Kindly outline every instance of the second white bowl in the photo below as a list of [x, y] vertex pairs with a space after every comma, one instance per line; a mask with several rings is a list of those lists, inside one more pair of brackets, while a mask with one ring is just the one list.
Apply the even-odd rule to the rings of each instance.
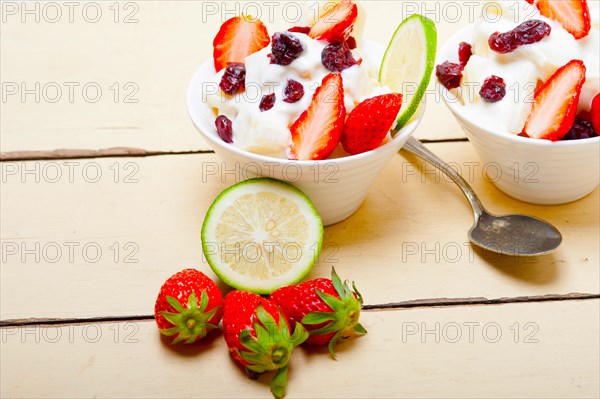
[[[580, 199], [593, 191], [598, 186], [600, 178], [600, 136], [589, 139], [553, 142], [546, 140], [530, 138], [496, 132], [493, 126], [482, 126], [454, 96], [438, 83], [439, 89], [446, 104], [457, 120], [482, 161], [484, 169], [489, 172], [488, 177], [500, 190], [517, 199], [530, 203], [551, 205], [567, 203]], [[455, 34], [449, 39], [438, 54], [438, 64], [448, 60], [457, 60], [458, 45], [462, 41], [469, 42], [472, 37], [472, 26], [468, 26]]]

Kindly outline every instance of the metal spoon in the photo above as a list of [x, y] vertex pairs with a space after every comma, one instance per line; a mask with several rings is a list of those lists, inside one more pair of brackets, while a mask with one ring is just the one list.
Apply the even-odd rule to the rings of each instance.
[[562, 240], [561, 233], [551, 224], [543, 220], [530, 216], [518, 214], [502, 216], [492, 215], [486, 210], [473, 190], [462, 176], [425, 147], [420, 141], [411, 136], [403, 148], [438, 168], [454, 181], [462, 190], [473, 208], [475, 221], [468, 233], [470, 241], [475, 245], [490, 251], [507, 255], [526, 256], [531, 256], [547, 254], [557, 248]]

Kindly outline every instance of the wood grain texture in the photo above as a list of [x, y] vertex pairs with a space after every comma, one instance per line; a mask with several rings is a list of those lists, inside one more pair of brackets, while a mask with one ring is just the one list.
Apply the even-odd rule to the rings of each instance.
[[[120, 3], [119, 8], [108, 2], [99, 3], [101, 16], [95, 24], [86, 21], [95, 19], [95, 6], [84, 14], [82, 5], [74, 9], [71, 18], [67, 7], [59, 7], [62, 17], [53, 23], [55, 10], [39, 2], [36, 23], [36, 13], [22, 16], [21, 3], [13, 3], [17, 8], [14, 15], [8, 12], [0, 28], [1, 61], [3, 89], [0, 148], [2, 152], [33, 152], [29, 157], [39, 156], [39, 151], [59, 157], [55, 150], [79, 150], [83, 152], [118, 147], [132, 148], [141, 151], [164, 152], [205, 150], [210, 149], [194, 128], [187, 115], [185, 101], [187, 86], [194, 72], [212, 53], [212, 40], [223, 20], [232, 16], [231, 12], [246, 10], [243, 2], [181, 1], [139, 1]], [[363, 2], [367, 17], [364, 36], [384, 45], [388, 42], [396, 26], [413, 9], [394, 1]], [[457, 124], [436, 94], [432, 83], [427, 95], [428, 115], [417, 133], [419, 137], [431, 139], [464, 137]], [[277, 2], [275, 6], [253, 1], [271, 31], [286, 29], [293, 22], [286, 22], [281, 15], [294, 18], [295, 5], [307, 6], [302, 2]], [[446, 21], [443, 14], [448, 11], [438, 5], [431, 15], [438, 23], [441, 39], [467, 22], [468, 18]], [[380, 24], [381, 17], [395, 14], [392, 23]], [[467, 8], [454, 1], [467, 17]]]
[[[198, 346], [175, 350], [160, 338], [151, 315], [157, 291], [166, 277], [185, 267], [196, 267], [215, 278], [201, 253], [200, 230], [206, 210], [219, 192], [245, 176], [242, 170], [223, 166], [193, 127], [186, 113], [185, 94], [191, 75], [212, 53], [211, 41], [222, 21], [242, 11], [256, 15], [255, 10], [240, 7], [258, 5], [271, 33], [297, 24], [280, 18], [284, 9], [293, 13], [296, 2], [156, 1], [74, 3], [72, 19], [66, 2], [3, 2], [0, 29], [2, 96], [0, 103], [0, 246], [0, 396], [15, 398], [145, 397], [270, 398], [267, 380], [249, 381], [230, 358], [220, 334]], [[363, 398], [600, 397], [600, 347], [600, 251], [600, 190], [577, 202], [561, 206], [535, 206], [509, 198], [492, 185], [469, 142], [428, 144], [429, 148], [461, 170], [493, 213], [530, 213], [554, 223], [563, 232], [564, 244], [553, 255], [525, 259], [502, 257], [471, 248], [466, 233], [472, 222], [471, 210], [457, 188], [429, 166], [401, 152], [376, 181], [360, 210], [348, 220], [326, 229], [323, 255], [307, 278], [327, 276], [333, 265], [342, 277], [356, 281], [368, 305], [361, 319], [369, 335], [340, 344], [336, 362], [324, 350], [298, 349], [292, 360], [287, 398]], [[401, 19], [415, 12], [427, 15], [438, 24], [439, 45], [480, 13], [483, 1], [419, 2], [389, 0], [361, 2], [367, 16], [364, 37], [385, 45]], [[434, 77], [426, 94], [427, 112], [415, 135], [424, 140], [460, 141], [465, 137], [437, 94]], [[94, 15], [98, 6], [103, 16], [96, 22], [85, 21]], [[50, 22], [58, 5], [62, 14], [59, 22]], [[23, 17], [21, 7], [35, 10]]]
[[[338, 346], [338, 361], [332, 360], [325, 350], [297, 349], [291, 359], [287, 398], [415, 398], [475, 398], [488, 397], [552, 398], [599, 397], [599, 327], [600, 300], [589, 300], [581, 302], [522, 304], [364, 312], [360, 319], [369, 333], [363, 337], [346, 341]], [[1, 362], [2, 378], [1, 397], [118, 397], [122, 398], [141, 397], [271, 398], [266, 378], [250, 381], [231, 359], [220, 335], [199, 346], [176, 350], [162, 341], [153, 321], [142, 322], [102, 323], [62, 326], [42, 326], [0, 329], [3, 344]]]
[[[242, 169], [226, 168], [214, 154], [193, 155], [2, 163], [4, 183], [0, 194], [2, 217], [1, 319], [104, 317], [151, 314], [156, 292], [165, 278], [184, 267], [197, 267], [215, 277], [202, 257], [200, 231], [205, 213], [215, 197], [238, 177], [244, 178]], [[368, 305], [424, 299], [482, 297], [487, 299], [527, 296], [600, 293], [599, 250], [596, 244], [599, 240], [599, 201], [598, 190], [580, 201], [562, 206], [535, 206], [510, 199], [482, 177], [482, 170], [470, 143], [428, 144], [435, 153], [458, 166], [470, 164], [471, 178], [464, 172], [491, 211], [499, 214], [511, 212], [527, 213], [549, 220], [562, 231], [565, 241], [554, 254], [536, 258], [503, 257], [474, 249], [468, 243], [466, 233], [472, 222], [472, 213], [459, 190], [429, 167], [420, 171], [421, 164], [403, 153], [397, 156], [378, 178], [364, 203], [354, 215], [342, 223], [326, 228], [321, 258], [307, 278], [328, 276], [333, 265], [342, 277], [356, 281]], [[43, 292], [45, 300], [41, 301], [30, 292]], [[113, 294], [126, 292], [126, 301]], [[58, 171], [62, 172], [61, 179], [53, 183]]]

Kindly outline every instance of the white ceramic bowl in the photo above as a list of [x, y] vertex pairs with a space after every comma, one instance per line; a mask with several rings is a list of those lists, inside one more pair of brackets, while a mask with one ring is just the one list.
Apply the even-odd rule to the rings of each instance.
[[[470, 118], [468, 112], [453, 95], [438, 83], [438, 87], [447, 106], [454, 115], [478, 154], [486, 170], [491, 171], [489, 177], [500, 190], [517, 199], [530, 203], [551, 205], [571, 202], [586, 196], [598, 186], [600, 177], [600, 137], [582, 140], [551, 142], [547, 140], [535, 139], [496, 132], [493, 126], [483, 126]], [[456, 62], [459, 42], [471, 40], [472, 24], [453, 35], [438, 53], [437, 64], [450, 60]]]
[[[203, 83], [216, 73], [211, 59], [200, 67], [193, 77], [188, 89], [187, 98], [187, 108], [193, 123], [218, 156], [227, 163], [227, 170], [238, 170], [239, 181], [255, 177], [269, 177], [289, 182], [301, 189], [311, 198], [325, 225], [330, 225], [346, 219], [358, 209], [366, 196], [370, 187], [383, 168], [397, 153], [415, 130], [422, 119], [425, 107], [421, 106], [415, 118], [395, 135], [392, 140], [374, 150], [356, 155], [340, 158], [317, 161], [293, 161], [259, 155], [245, 151], [225, 142], [218, 137], [214, 123], [215, 117], [213, 110], [202, 99]], [[383, 47], [368, 43], [365, 49], [374, 60], [380, 60], [383, 53]]]

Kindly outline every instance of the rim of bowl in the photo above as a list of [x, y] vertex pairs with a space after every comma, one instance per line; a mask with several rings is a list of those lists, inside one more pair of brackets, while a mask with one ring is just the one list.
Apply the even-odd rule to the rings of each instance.
[[[476, 128], [490, 135], [525, 145], [536, 147], [573, 147], [591, 145], [600, 143], [600, 136], [592, 138], [577, 140], [570, 140], [553, 142], [549, 140], [524, 137], [512, 134], [500, 133], [489, 129], [468, 116], [468, 112], [465, 112], [465, 108], [461, 106], [457, 98], [448, 90], [436, 80], [436, 84], [438, 89], [444, 102], [457, 119], [463, 119]], [[456, 62], [458, 55], [458, 44], [462, 41], [468, 41], [472, 36], [474, 26], [472, 23], [456, 31], [444, 44], [438, 53], [436, 60], [436, 66], [448, 60]], [[456, 99], [454, 102], [449, 102], [448, 99]], [[456, 53], [453, 57], [452, 52]]]
[[[330, 158], [322, 160], [294, 160], [272, 157], [253, 153], [239, 148], [232, 144], [226, 143], [217, 136], [216, 129], [208, 128], [199, 114], [199, 111], [195, 111], [198, 106], [209, 107], [201, 101], [201, 86], [206, 80], [206, 73], [215, 74], [212, 59], [208, 59], [195, 71], [188, 86], [186, 100], [188, 114], [199, 133], [214, 145], [242, 157], [250, 158], [255, 161], [266, 162], [292, 162], [302, 166], [311, 166], [317, 163], [337, 163], [341, 164], [350, 163], [379, 155], [392, 150], [390, 147], [410, 136], [416, 129], [422, 120], [425, 112], [425, 102], [422, 102], [408, 124], [398, 131], [393, 138], [386, 143], [372, 150], [359, 154], [336, 158]], [[364, 39], [362, 49], [378, 62], [377, 58], [382, 58], [385, 48], [377, 43]], [[400, 145], [395, 151], [401, 150]]]

